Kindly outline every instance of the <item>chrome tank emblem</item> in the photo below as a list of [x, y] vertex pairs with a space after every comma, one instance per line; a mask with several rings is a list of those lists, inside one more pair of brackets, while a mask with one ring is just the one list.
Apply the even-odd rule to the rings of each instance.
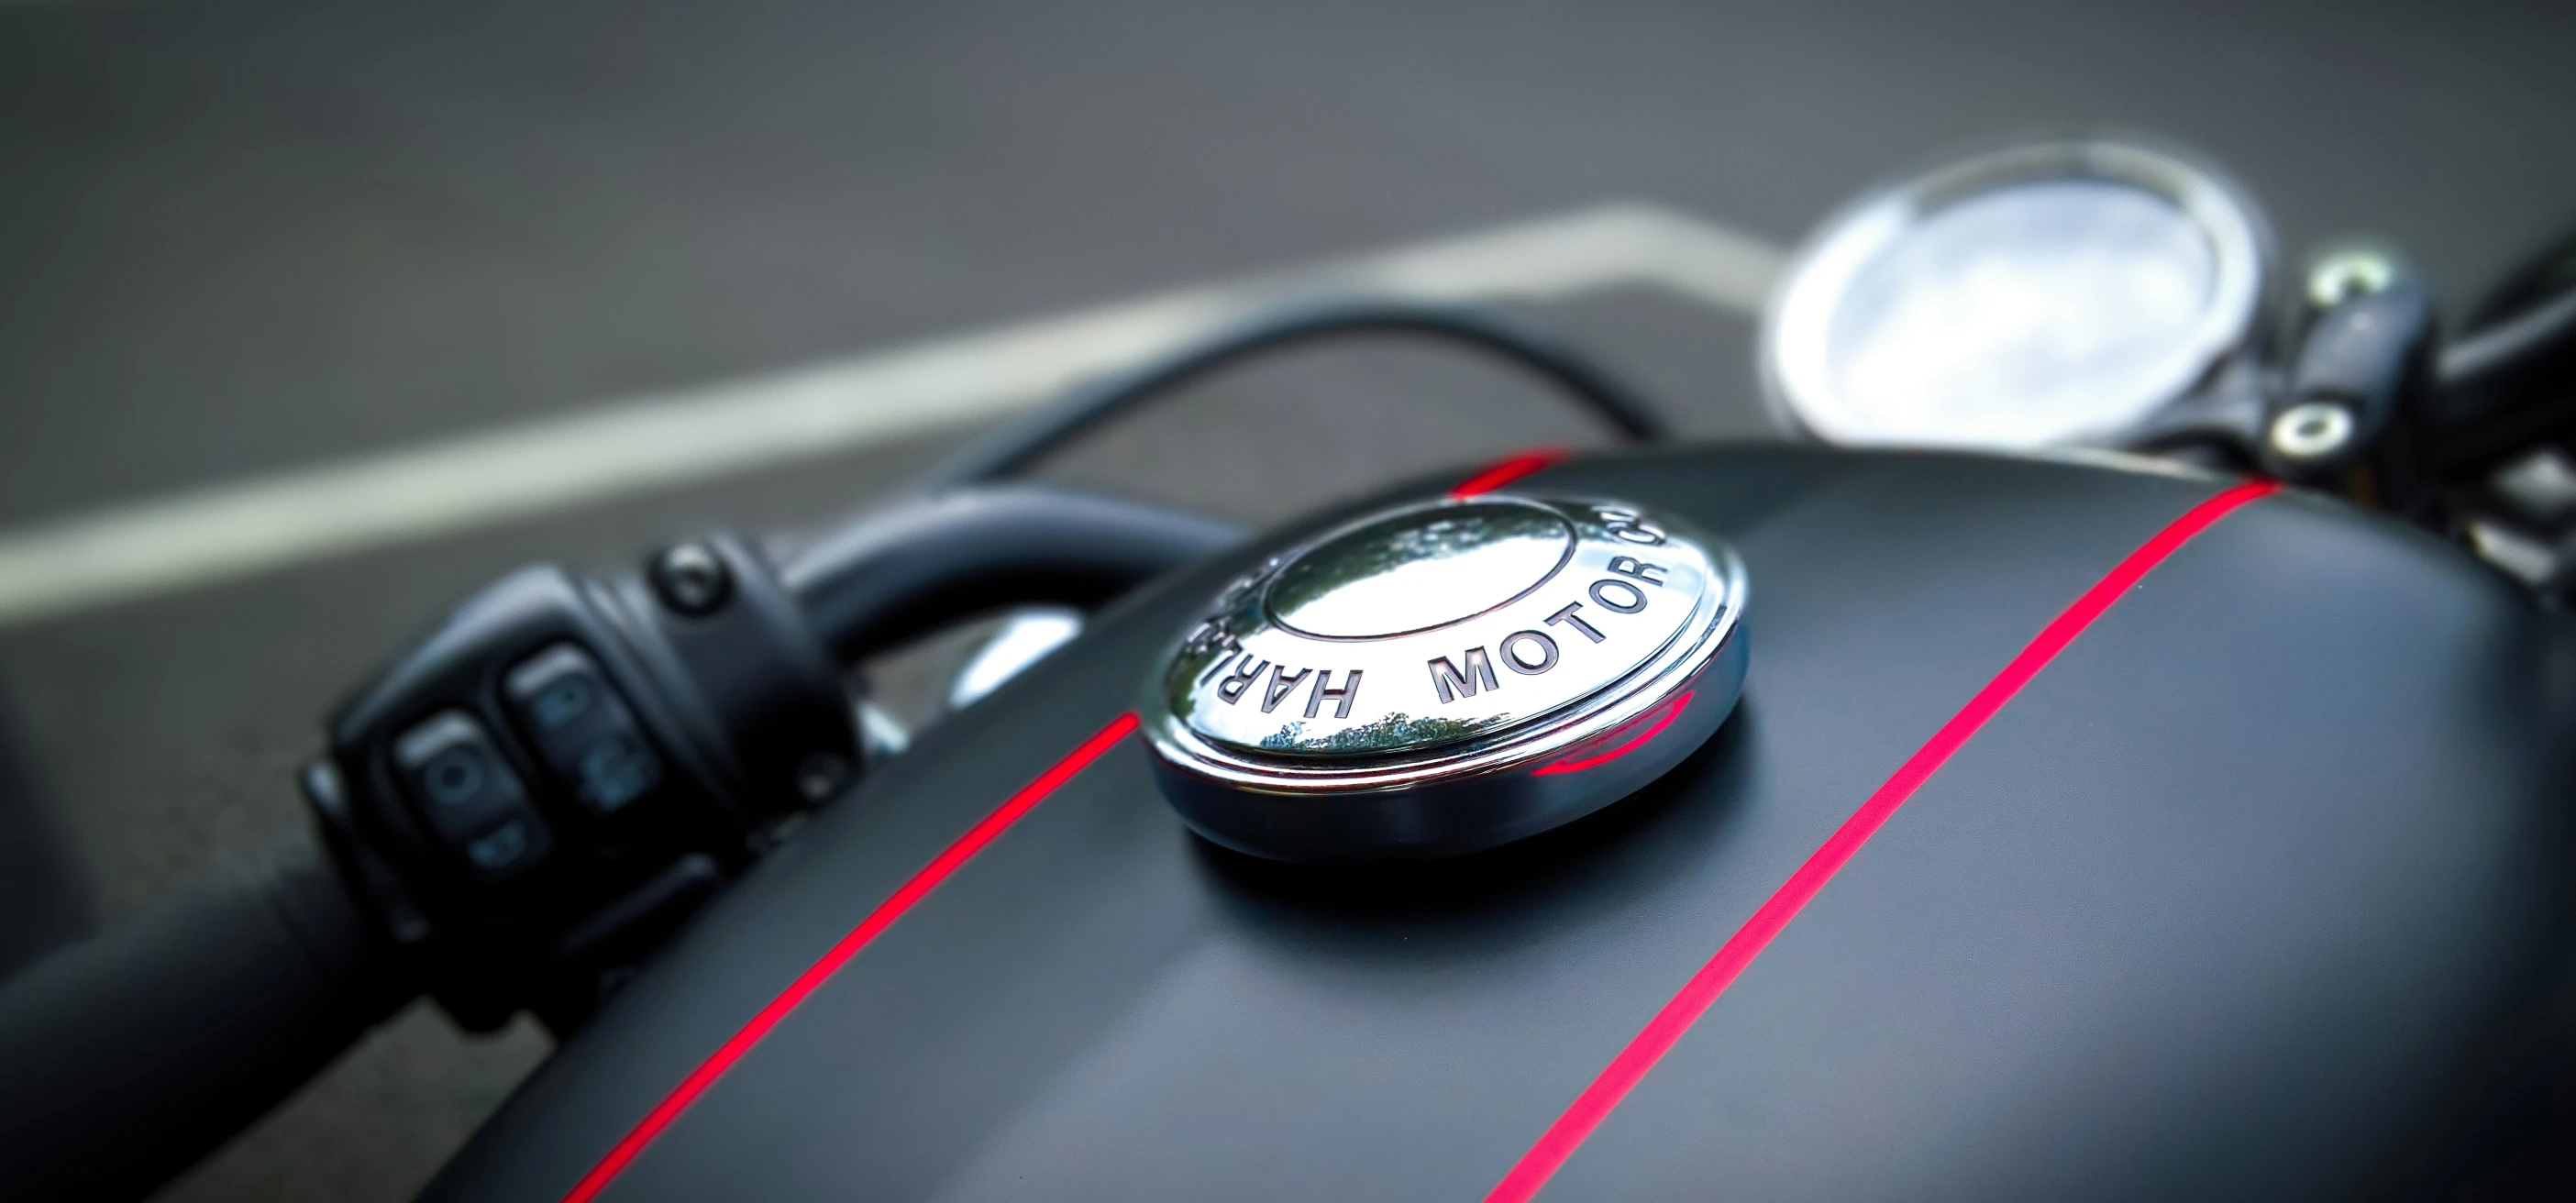
[[1630, 794], [1697, 749], [1734, 708], [1746, 667], [1745, 571], [1732, 550], [1670, 517], [1614, 501], [1492, 494], [1394, 507], [1343, 526], [1264, 564], [1229, 585], [1148, 684], [1140, 712], [1166, 794], [1189, 825], [1216, 843], [1290, 862], [1452, 856], [1496, 846], [1561, 825]]

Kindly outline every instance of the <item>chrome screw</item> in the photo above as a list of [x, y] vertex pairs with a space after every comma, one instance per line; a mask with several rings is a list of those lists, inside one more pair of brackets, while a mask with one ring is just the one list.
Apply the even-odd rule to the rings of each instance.
[[2353, 247], [2330, 253], [2316, 261], [2309, 270], [2306, 283], [2307, 298], [2316, 309], [2328, 309], [2353, 296], [2379, 292], [2389, 287], [2398, 275], [2398, 265], [2388, 253], [2369, 247]]
[[700, 617], [713, 613], [723, 605], [731, 591], [730, 574], [721, 558], [704, 544], [690, 540], [665, 549], [652, 563], [647, 573], [655, 591], [667, 608], [684, 615]]
[[2311, 401], [2295, 405], [2279, 413], [2270, 424], [2268, 439], [2274, 451], [2286, 459], [2308, 461], [2324, 459], [2340, 453], [2349, 443], [2354, 433], [2355, 424], [2350, 410], [2338, 403]]

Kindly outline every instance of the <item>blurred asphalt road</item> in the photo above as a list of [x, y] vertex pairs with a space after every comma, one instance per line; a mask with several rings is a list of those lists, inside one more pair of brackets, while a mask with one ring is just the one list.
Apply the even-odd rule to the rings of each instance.
[[[1637, 198], [1788, 244], [1854, 189], [1959, 144], [2026, 131], [2110, 126], [2178, 137], [2226, 162], [2268, 205], [2288, 251], [2352, 230], [2394, 236], [2459, 300], [2576, 214], [2576, 157], [2567, 154], [2576, 12], [2521, 5], [1928, 6], [1877, 0], [1773, 5], [951, 3], [910, 8], [795, 1], [371, 4], [213, 0], [200, 3], [0, 5], [0, 529], [113, 504], [1219, 279]], [[964, 428], [0, 630], [0, 680], [109, 921], [221, 856], [300, 820], [288, 778], [337, 695], [463, 591], [530, 557], [612, 567], [669, 532], [713, 520], [762, 529], [816, 521], [901, 488]], [[1490, 368], [1413, 347], [1308, 354], [1214, 384], [1068, 454], [1049, 476], [1271, 520], [1400, 474], [1537, 442], [1598, 439], [1546, 397]], [[470, 1042], [416, 1008], [167, 1199], [403, 1199], [544, 1050], [531, 1030]], [[1745, 321], [1647, 290], [1548, 306], [1541, 314], [1637, 377], [1695, 434], [1759, 434]], [[921, 660], [895, 674], [917, 699], [937, 668]]]

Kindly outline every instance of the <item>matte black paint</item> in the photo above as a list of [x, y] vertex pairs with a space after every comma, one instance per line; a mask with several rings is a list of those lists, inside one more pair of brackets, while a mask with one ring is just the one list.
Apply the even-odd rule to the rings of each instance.
[[[2415, 1181], [2554, 961], [2566, 865], [2553, 811], [2567, 795], [2562, 714], [2540, 685], [2564, 630], [2463, 555], [2325, 500], [2282, 496], [2240, 510], [2176, 554], [2081, 637], [1894, 818], [1566, 1165], [1544, 1199], [2320, 1197]], [[2031, 461], [1745, 449], [1600, 458], [1551, 469], [1517, 488], [1607, 494], [1677, 511], [1739, 545], [1760, 618], [1742, 709], [1709, 746], [1643, 794], [1570, 828], [1464, 862], [1329, 874], [1250, 861], [1191, 838], [1156, 794], [1133, 742], [1102, 757], [896, 924], [720, 1081], [608, 1190], [606, 1199], [1478, 1199], [1633, 1033], [1845, 816], [2064, 605], [2218, 482]], [[433, 1199], [554, 1200], [692, 1066], [942, 846], [1116, 713], [1167, 639], [1249, 550], [1183, 574], [922, 742], [735, 889], [524, 1089], [428, 1192]]]

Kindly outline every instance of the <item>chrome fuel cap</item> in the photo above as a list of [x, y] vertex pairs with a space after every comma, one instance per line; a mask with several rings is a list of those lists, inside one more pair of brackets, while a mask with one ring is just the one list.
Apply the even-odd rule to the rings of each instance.
[[1619, 502], [1492, 494], [1401, 506], [1364, 517], [1268, 561], [1227, 586], [1149, 682], [1140, 712], [1166, 794], [1189, 825], [1216, 843], [1291, 862], [1449, 856], [1496, 846], [1566, 823], [1633, 792], [1697, 749], [1734, 708], [1745, 671], [1745, 571], [1732, 551], [1672, 518]]

